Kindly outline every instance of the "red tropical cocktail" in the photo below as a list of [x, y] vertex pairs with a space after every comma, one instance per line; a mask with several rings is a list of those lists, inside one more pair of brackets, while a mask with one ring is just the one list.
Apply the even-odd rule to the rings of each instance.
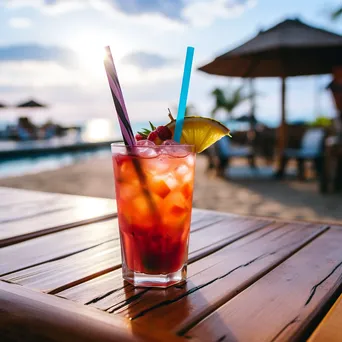
[[192, 146], [186, 145], [155, 145], [151, 143], [145, 146], [136, 146], [132, 149], [122, 145], [112, 145], [112, 153], [117, 204], [122, 250], [123, 275], [126, 280], [138, 286], [158, 286], [165, 287], [185, 279], [192, 205], [195, 157]]

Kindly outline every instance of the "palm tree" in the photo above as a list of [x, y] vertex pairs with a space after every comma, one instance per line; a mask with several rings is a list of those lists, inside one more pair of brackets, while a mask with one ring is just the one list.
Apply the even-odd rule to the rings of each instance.
[[233, 112], [235, 108], [239, 106], [243, 102], [251, 97], [251, 95], [247, 95], [243, 94], [243, 85], [235, 89], [228, 89], [228, 91], [225, 91], [219, 88], [214, 89], [211, 94], [214, 96], [216, 102], [214, 107], [211, 113], [214, 118], [217, 111], [221, 109], [225, 110], [229, 117], [231, 118]]
[[196, 116], [198, 115], [196, 109], [194, 105], [190, 104], [186, 106], [185, 115], [186, 116]]
[[331, 17], [334, 21], [335, 20], [341, 17], [342, 15], [342, 7], [340, 7], [338, 8], [332, 12]]
[[[185, 116], [198, 116], [197, 111], [194, 105], [190, 104], [189, 103], [186, 107], [185, 112]], [[176, 113], [177, 113], [177, 106], [174, 106], [173, 108], [173, 112]]]

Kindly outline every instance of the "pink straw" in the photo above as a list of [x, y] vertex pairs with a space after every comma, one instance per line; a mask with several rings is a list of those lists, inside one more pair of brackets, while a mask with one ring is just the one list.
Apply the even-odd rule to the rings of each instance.
[[133, 132], [128, 115], [119, 81], [110, 48], [109, 46], [105, 46], [105, 56], [104, 63], [107, 76], [116, 110], [124, 142], [126, 145], [133, 146], [135, 145], [135, 140]]
[[[118, 77], [111, 52], [110, 47], [106, 45], [105, 50], [105, 56], [104, 63], [107, 76], [113, 100], [115, 105], [120, 126], [123, 138], [125, 145], [129, 146], [127, 149], [134, 154], [135, 147], [136, 143], [133, 132], [127, 112], [123, 96]], [[157, 217], [159, 217], [159, 213], [152, 197], [146, 185], [146, 177], [142, 168], [140, 162], [138, 158], [132, 158], [132, 162], [142, 185], [143, 192], [147, 199], [153, 212], [154, 212]]]

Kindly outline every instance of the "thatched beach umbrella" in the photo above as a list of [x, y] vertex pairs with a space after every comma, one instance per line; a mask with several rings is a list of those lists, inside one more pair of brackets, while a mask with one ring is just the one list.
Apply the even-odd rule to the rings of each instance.
[[260, 31], [257, 36], [238, 47], [216, 58], [210, 63], [199, 68], [200, 70], [210, 74], [235, 77], [253, 78], [256, 77], [281, 77], [282, 81], [281, 114], [281, 127], [279, 139], [279, 147], [281, 152], [284, 148], [286, 143], [285, 139], [286, 109], [285, 103], [286, 85], [286, 78], [290, 76], [297, 76], [327, 74], [331, 73], [333, 67], [342, 63], [342, 36], [328, 31], [310, 26], [296, 19], [297, 20], [286, 20], [265, 31]]
[[43, 108], [47, 107], [46, 105], [38, 102], [32, 99], [27, 101], [18, 104], [18, 105], [15, 106], [18, 108]]

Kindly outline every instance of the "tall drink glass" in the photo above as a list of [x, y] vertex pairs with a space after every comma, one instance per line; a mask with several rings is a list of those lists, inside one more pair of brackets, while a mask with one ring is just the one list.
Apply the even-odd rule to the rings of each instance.
[[195, 159], [195, 154], [191, 145], [159, 145], [137, 146], [133, 148], [122, 145], [111, 144], [112, 155], [121, 244], [123, 278], [136, 286], [152, 286], [164, 288], [185, 280], [188, 255], [188, 247], [192, 205]]

